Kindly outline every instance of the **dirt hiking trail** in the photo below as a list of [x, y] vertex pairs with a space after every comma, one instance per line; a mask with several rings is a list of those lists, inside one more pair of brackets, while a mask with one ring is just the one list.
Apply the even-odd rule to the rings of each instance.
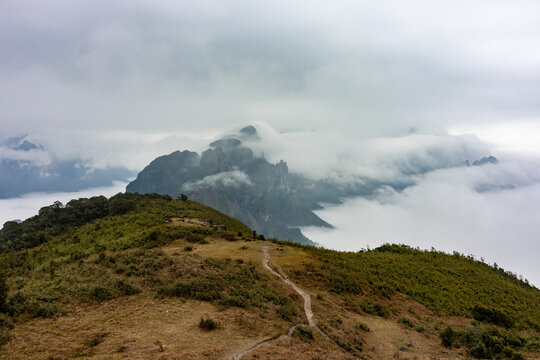
[[[264, 255], [263, 260], [263, 264], [264, 268], [274, 275], [278, 277], [283, 281], [294, 289], [304, 300], [304, 310], [309, 326], [317, 330], [325, 339], [329, 339], [327, 335], [318, 328], [313, 318], [313, 313], [311, 305], [311, 296], [301, 289], [285, 275], [281, 274], [270, 267], [268, 263], [270, 258], [269, 246], [264, 246], [263, 251]], [[239, 360], [246, 354], [265, 344], [279, 340], [287, 336], [291, 336], [295, 329], [304, 324], [297, 324], [290, 328], [287, 334], [261, 341], [235, 355], [232, 359]]]

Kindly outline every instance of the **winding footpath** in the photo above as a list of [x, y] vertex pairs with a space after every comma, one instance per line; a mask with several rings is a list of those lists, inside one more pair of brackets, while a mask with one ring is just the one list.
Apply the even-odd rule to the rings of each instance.
[[294, 289], [304, 300], [304, 308], [305, 314], [307, 318], [309, 326], [316, 328], [317, 327], [313, 319], [313, 314], [311, 306], [311, 300], [310, 295], [302, 290], [287, 277], [277, 272], [268, 265], [268, 262], [270, 258], [270, 254], [268, 250], [268, 246], [263, 247], [264, 255], [263, 265], [267, 270], [273, 274], [278, 277]]
[[[328, 339], [328, 336], [320, 330], [313, 319], [313, 314], [310, 295], [305, 292], [301, 289], [286, 276], [279, 273], [270, 267], [268, 263], [270, 258], [269, 247], [264, 245], [263, 250], [264, 254], [263, 263], [264, 268], [274, 275], [278, 277], [283, 281], [294, 289], [304, 300], [304, 310], [309, 326], [315, 329], [326, 338]], [[287, 336], [291, 336], [295, 329], [302, 324], [296, 324], [289, 329], [288, 333], [280, 336], [264, 340], [259, 342], [237, 354], [233, 358], [233, 360], [239, 360], [246, 354], [256, 349], [265, 344], [279, 340]]]

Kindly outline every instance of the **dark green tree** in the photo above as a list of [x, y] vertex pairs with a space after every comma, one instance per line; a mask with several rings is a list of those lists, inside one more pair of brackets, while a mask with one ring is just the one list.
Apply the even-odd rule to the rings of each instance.
[[0, 274], [0, 313], [4, 313], [7, 311], [6, 304], [7, 297], [8, 291], [8, 286], [6, 282], [5, 276], [2, 274]]

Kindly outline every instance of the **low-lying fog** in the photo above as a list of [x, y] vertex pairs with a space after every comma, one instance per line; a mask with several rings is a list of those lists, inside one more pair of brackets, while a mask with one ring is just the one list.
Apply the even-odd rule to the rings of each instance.
[[491, 264], [496, 263], [505, 269], [522, 275], [538, 287], [540, 283], [540, 274], [538, 266], [540, 223], [540, 183], [514, 189], [504, 189], [479, 193], [466, 182], [471, 171], [480, 171], [484, 169], [463, 168], [437, 171], [423, 179], [416, 185], [400, 193], [387, 189], [381, 191], [380, 195], [373, 199], [358, 198], [346, 199], [342, 205], [331, 205], [316, 213], [324, 220], [334, 225], [335, 229], [307, 228], [301, 229], [307, 237], [325, 247], [333, 249], [355, 251], [369, 247], [373, 248], [385, 243], [401, 243], [424, 249], [434, 248], [450, 253], [457, 251], [467, 255], [471, 254]]

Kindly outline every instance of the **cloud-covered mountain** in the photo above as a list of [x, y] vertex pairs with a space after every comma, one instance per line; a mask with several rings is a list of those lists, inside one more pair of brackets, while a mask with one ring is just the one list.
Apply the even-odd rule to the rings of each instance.
[[[398, 192], [415, 183], [414, 177], [438, 169], [466, 165], [468, 153], [462, 149], [465, 145], [458, 141], [455, 145], [449, 146], [443, 142], [440, 146], [411, 154], [395, 167], [393, 176], [367, 172], [363, 175], [352, 172], [346, 178], [326, 177], [316, 178], [308, 174], [290, 173], [287, 163], [282, 160], [275, 163], [269, 162], [262, 153], [258, 154], [262, 141], [255, 126], [248, 126], [241, 129], [237, 134], [229, 135], [211, 143], [208, 149], [200, 154], [186, 150], [182, 152], [178, 151], [159, 157], [150, 163], [127, 187], [128, 192], [167, 194], [176, 197], [183, 193], [196, 200], [238, 218], [255, 230], [267, 236], [303, 242], [309, 241], [297, 228], [308, 226], [332, 227], [312, 212], [321, 208], [320, 203], [340, 203], [343, 198], [355, 196], [374, 196], [381, 187], [391, 187]], [[307, 158], [309, 154], [302, 154]]]
[[299, 226], [330, 226], [311, 211], [316, 207], [314, 202], [306, 201], [306, 193], [303, 189], [306, 184], [303, 178], [289, 173], [287, 165], [284, 161], [274, 164], [261, 157], [256, 157], [251, 149], [243, 145], [242, 140], [252, 140], [257, 138], [256, 129], [251, 126], [242, 129], [237, 136], [224, 138], [210, 144], [210, 148], [200, 155], [195, 152], [185, 151], [177, 151], [165, 156], [161, 156], [150, 163], [127, 188], [128, 192], [148, 193], [153, 192], [178, 196], [183, 193], [196, 200], [216, 208], [238, 218], [255, 230], [267, 236], [303, 242], [310, 242], [299, 231]]
[[10, 198], [33, 192], [54, 192], [61, 191], [65, 192], [82, 190], [87, 188], [112, 185], [113, 181], [126, 181], [135, 174], [124, 167], [94, 168], [90, 162], [79, 158], [69, 159], [59, 159], [41, 145], [27, 135], [22, 136], [9, 138], [0, 143], [0, 198]]

